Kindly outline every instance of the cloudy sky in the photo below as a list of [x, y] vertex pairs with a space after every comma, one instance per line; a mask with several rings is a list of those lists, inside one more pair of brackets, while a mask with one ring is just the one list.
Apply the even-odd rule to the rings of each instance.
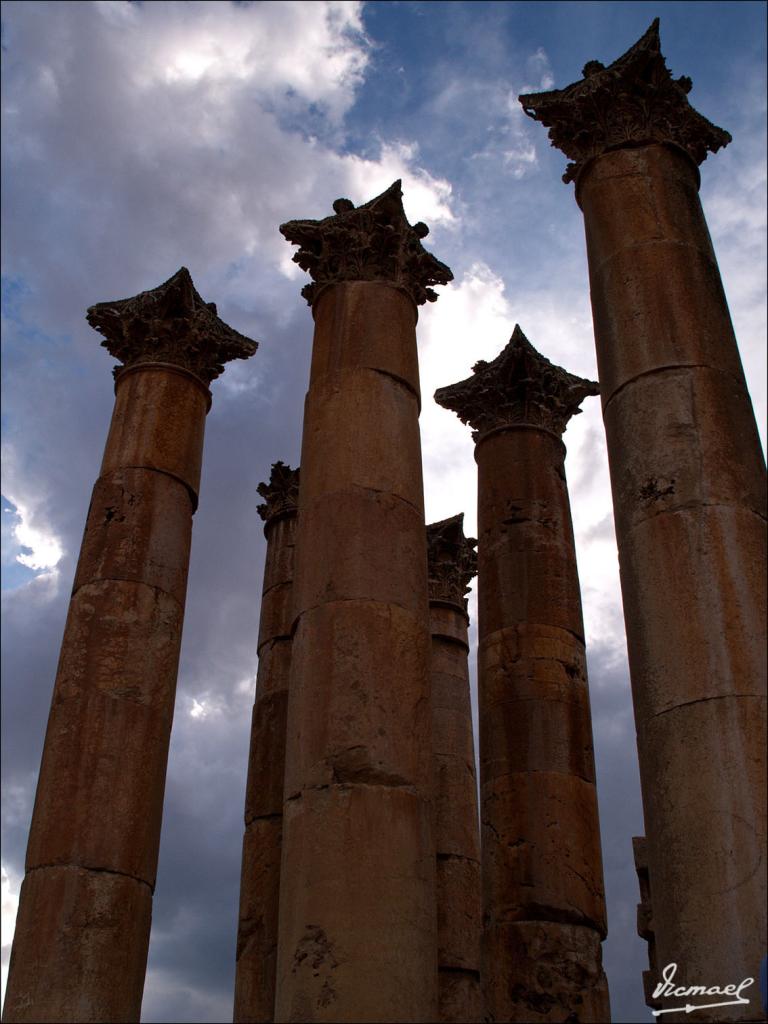
[[[431, 225], [427, 245], [456, 275], [435, 305], [422, 310], [419, 329], [424, 405], [422, 428], [428, 522], [464, 511], [468, 533], [476, 529], [475, 470], [469, 430], [429, 398], [436, 388], [465, 377], [476, 360], [495, 357], [518, 323], [543, 354], [581, 376], [596, 377], [581, 213], [560, 179], [566, 160], [548, 145], [545, 130], [523, 116], [516, 95], [571, 83], [588, 59], [614, 60], [660, 15], [663, 51], [673, 72], [693, 77], [692, 104], [735, 139], [702, 167], [702, 195], [760, 425], [765, 423], [765, 6], [761, 3], [163, 2], [8, 2], [3, 3], [3, 557], [3, 982], [52, 684], [78, 548], [112, 408], [111, 360], [84, 319], [86, 306], [154, 287], [186, 264], [200, 292], [229, 324], [262, 344], [252, 361], [231, 365], [214, 385], [193, 547], [143, 1021], [220, 1022], [231, 1019], [243, 798], [264, 546], [255, 488], [277, 458], [297, 465], [312, 334], [311, 316], [299, 293], [304, 280], [276, 226], [289, 218], [326, 216], [338, 195], [363, 203], [402, 176], [407, 214]], [[598, 399], [590, 399], [565, 434], [589, 654], [610, 933], [604, 951], [616, 1021], [651, 1020], [640, 991], [645, 947], [634, 935], [636, 888], [630, 838], [643, 831], [605, 449]]]

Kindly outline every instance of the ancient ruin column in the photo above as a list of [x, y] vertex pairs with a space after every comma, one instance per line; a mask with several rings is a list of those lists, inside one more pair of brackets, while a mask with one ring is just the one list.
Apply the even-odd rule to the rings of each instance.
[[647, 854], [647, 839], [643, 837], [633, 837], [632, 842], [634, 859], [640, 894], [640, 901], [637, 906], [637, 934], [646, 941], [649, 966], [649, 970], [643, 972], [643, 986], [646, 1004], [653, 1009], [661, 1009], [661, 1001], [653, 996], [654, 989], [659, 979], [653, 919], [653, 910]]
[[478, 472], [478, 650], [483, 896], [483, 989], [491, 1020], [607, 1022], [610, 1018], [607, 986], [601, 962], [601, 939], [607, 934], [591, 723], [580, 595], [561, 434], [585, 397], [599, 393], [597, 385], [554, 366], [533, 348], [517, 325], [509, 344], [493, 362], [477, 362], [472, 378], [436, 391], [435, 399], [472, 426]]
[[468, 659], [469, 648], [466, 592], [477, 570], [476, 541], [463, 536], [463, 514], [427, 526], [427, 538], [430, 626], [432, 637], [431, 673], [432, 683], [432, 734], [435, 780], [434, 811], [437, 874], [438, 1020], [446, 1022], [478, 1022], [484, 1019], [480, 990], [480, 944], [482, 905], [477, 788], [469, 684]]
[[[584, 213], [596, 344], [611, 477], [640, 764], [659, 969], [676, 962], [678, 985], [722, 985], [758, 975], [766, 928], [765, 835], [765, 684], [766, 556], [764, 462], [717, 263], [698, 196], [699, 163], [731, 139], [688, 104], [689, 78], [672, 79], [660, 52], [657, 20], [641, 40], [608, 68], [593, 60], [584, 67], [584, 80], [556, 92], [520, 97], [526, 113], [550, 127], [550, 139], [572, 159], [564, 179], [576, 181], [576, 197]], [[755, 1020], [759, 998], [754, 985], [750, 1004], [697, 1012], [697, 1020]], [[674, 998], [663, 1000], [664, 1009], [679, 1005]]]
[[291, 221], [280, 231], [301, 248], [294, 258], [315, 280], [302, 291], [313, 309], [315, 328], [310, 384], [305, 407], [294, 585], [294, 625], [290, 675], [276, 1001], [276, 1021], [434, 1021], [436, 1016], [435, 851], [431, 826], [431, 779], [432, 775], [428, 597], [419, 427], [419, 388], [415, 329], [418, 303], [435, 297], [428, 285], [450, 280], [451, 272], [420, 246], [427, 227], [407, 224], [398, 181], [382, 195], [356, 210], [348, 199], [334, 202], [335, 215], [320, 221]]
[[266, 501], [257, 510], [265, 522], [264, 531], [267, 543], [258, 644], [259, 663], [252, 723], [245, 805], [245, 831], [243, 844], [234, 1010], [235, 1024], [274, 1021], [275, 973], [276, 969], [287, 703], [291, 652], [292, 598], [299, 473], [279, 461], [273, 465], [269, 482], [259, 484], [258, 491]]
[[163, 285], [130, 299], [91, 306], [87, 321], [107, 338], [102, 344], [125, 365], [115, 370], [116, 401], [100, 473], [92, 495], [61, 650], [37, 790], [11, 960], [4, 1016], [5, 1022], [137, 1022], [140, 1015], [160, 833], [163, 798], [183, 617], [193, 514], [197, 505], [205, 418], [210, 402], [209, 382], [223, 371], [222, 362], [252, 355], [257, 345], [228, 327], [199, 296], [185, 267]]

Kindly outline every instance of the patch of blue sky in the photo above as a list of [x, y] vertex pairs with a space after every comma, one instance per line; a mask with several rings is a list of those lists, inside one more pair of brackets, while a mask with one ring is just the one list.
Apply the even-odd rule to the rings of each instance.
[[0, 494], [0, 589], [4, 591], [13, 590], [29, 582], [46, 570], [33, 570], [19, 561], [19, 556], [32, 555], [32, 549], [20, 544], [16, 535], [16, 530], [21, 524], [21, 518], [12, 502]]
[[[25, 367], [38, 375], [42, 374], [65, 375], [69, 378], [82, 378], [88, 370], [75, 355], [72, 335], [65, 332], [52, 332], [44, 330], [36, 323], [38, 297], [24, 277], [4, 275], [0, 283], [0, 308], [2, 312], [2, 347], [5, 370], [2, 385], [4, 401], [13, 405], [13, 395], [9, 393], [7, 385], [12, 376], [12, 371]], [[3, 415], [2, 429], [4, 436], [12, 421], [12, 417]]]

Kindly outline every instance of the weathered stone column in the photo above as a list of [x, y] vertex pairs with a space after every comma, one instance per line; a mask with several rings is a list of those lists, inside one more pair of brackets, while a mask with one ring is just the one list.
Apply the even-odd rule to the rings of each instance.
[[415, 327], [418, 303], [436, 296], [425, 286], [450, 280], [451, 272], [421, 247], [425, 225], [409, 226], [402, 208], [400, 182], [357, 210], [347, 199], [334, 202], [335, 215], [320, 221], [291, 221], [280, 230], [301, 248], [294, 258], [315, 281], [303, 290], [315, 317], [314, 346], [304, 422], [294, 587], [294, 626], [290, 675], [276, 1005], [276, 1021], [434, 1021], [436, 1016], [435, 851], [431, 825], [431, 714], [426, 551], [419, 427], [419, 390]]
[[[718, 268], [698, 196], [699, 163], [731, 139], [688, 105], [688, 78], [673, 80], [660, 54], [657, 20], [639, 42], [608, 68], [593, 60], [584, 68], [584, 80], [557, 91], [520, 98], [526, 112], [550, 128], [551, 141], [573, 159], [564, 178], [576, 181], [576, 196], [584, 213], [597, 353], [611, 477], [638, 742], [659, 968], [678, 963], [677, 985], [718, 985], [758, 976], [766, 928], [765, 847], [765, 669], [766, 577], [764, 462]], [[696, 1012], [700, 1020], [756, 1020], [756, 984], [750, 1004]], [[674, 998], [662, 1001], [665, 1009], [679, 1004]]]
[[185, 267], [163, 285], [130, 299], [91, 306], [87, 321], [105, 336], [104, 347], [125, 365], [115, 370], [116, 402], [99, 477], [92, 495], [61, 650], [35, 802], [9, 974], [4, 1020], [8, 1022], [136, 1022], [140, 1015], [160, 833], [163, 798], [185, 599], [192, 521], [198, 498], [205, 417], [210, 404], [209, 382], [223, 371], [222, 362], [252, 355], [257, 345], [228, 327], [199, 296]]
[[267, 541], [258, 646], [259, 663], [253, 712], [245, 806], [245, 827], [242, 862], [234, 1012], [235, 1024], [274, 1021], [274, 1012], [285, 755], [287, 705], [291, 652], [292, 600], [295, 538], [298, 501], [299, 473], [279, 461], [273, 465], [269, 483], [260, 483], [257, 490], [266, 501], [258, 507]]
[[661, 1001], [653, 996], [654, 989], [660, 980], [656, 952], [652, 899], [647, 854], [647, 841], [644, 836], [632, 838], [633, 852], [640, 893], [640, 901], [637, 906], [637, 934], [647, 942], [649, 970], [643, 972], [643, 988], [647, 1005], [653, 1009], [661, 1009]]
[[477, 362], [472, 378], [436, 391], [435, 399], [473, 427], [478, 469], [478, 661], [484, 926], [482, 972], [486, 1008], [494, 1021], [561, 1021], [572, 1015], [582, 1022], [607, 1022], [610, 1018], [607, 986], [601, 964], [601, 940], [607, 933], [591, 725], [580, 594], [561, 434], [585, 397], [599, 393], [596, 384], [569, 374], [537, 353], [517, 325], [509, 344], [493, 362]]
[[437, 860], [438, 982], [439, 1020], [447, 1022], [478, 1022], [484, 1019], [480, 989], [480, 943], [482, 908], [477, 790], [468, 671], [468, 621], [466, 592], [477, 570], [476, 541], [463, 536], [463, 513], [427, 527], [428, 572], [432, 645], [431, 667], [432, 689], [432, 734], [435, 776], [435, 836]]

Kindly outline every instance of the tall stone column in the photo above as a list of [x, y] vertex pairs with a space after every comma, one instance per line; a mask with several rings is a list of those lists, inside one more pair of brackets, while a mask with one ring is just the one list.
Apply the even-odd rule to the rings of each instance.
[[257, 490], [265, 500], [259, 507], [267, 543], [258, 644], [259, 663], [252, 723], [245, 807], [245, 831], [243, 843], [234, 1014], [236, 1024], [274, 1021], [275, 977], [277, 955], [278, 913], [285, 762], [286, 723], [291, 652], [292, 601], [295, 538], [298, 502], [299, 473], [279, 461], [272, 466], [269, 483], [260, 483]]
[[569, 374], [537, 353], [517, 325], [510, 342], [494, 361], [477, 363], [471, 378], [437, 391], [434, 399], [472, 426], [478, 472], [478, 662], [484, 927], [482, 973], [487, 1010], [494, 1021], [562, 1021], [570, 1018], [603, 1024], [610, 1019], [608, 993], [601, 960], [601, 940], [607, 932], [590, 711], [580, 594], [561, 434], [585, 397], [599, 393], [596, 384]]
[[417, 304], [436, 296], [428, 285], [450, 281], [451, 272], [420, 246], [427, 227], [407, 224], [398, 183], [357, 210], [348, 199], [334, 202], [335, 215], [320, 221], [291, 221], [280, 231], [300, 248], [294, 258], [315, 280], [302, 291], [313, 309], [315, 328], [310, 384], [305, 407], [294, 587], [294, 621], [289, 696], [276, 1004], [276, 1021], [434, 1021], [436, 1016], [435, 851], [431, 825], [431, 713], [426, 550], [419, 427], [419, 387], [415, 331]]
[[136, 1022], [140, 1015], [159, 842], [167, 758], [181, 638], [193, 514], [197, 506], [205, 417], [210, 405], [209, 383], [223, 371], [223, 362], [252, 355], [257, 345], [228, 327], [199, 296], [185, 267], [163, 285], [126, 300], [99, 304], [88, 309], [88, 322], [106, 337], [102, 344], [125, 365], [115, 370], [116, 401], [100, 473], [92, 494], [61, 650], [35, 802], [9, 973], [4, 1020], [8, 1022]]
[[[594, 325], [612, 487], [653, 896], [655, 934], [659, 969], [676, 962], [678, 985], [716, 985], [758, 976], [766, 928], [765, 837], [765, 684], [766, 558], [764, 462], [717, 263], [698, 196], [700, 162], [731, 139], [688, 105], [689, 78], [672, 79], [659, 48], [658, 20], [630, 50], [607, 68], [593, 60], [584, 67], [584, 80], [554, 92], [520, 97], [526, 113], [550, 128], [551, 141], [571, 158], [564, 180], [573, 180], [585, 221]], [[756, 1020], [758, 996], [754, 985], [750, 1004], [696, 1012], [700, 1020]], [[678, 1005], [676, 998], [666, 998], [663, 1009]]]
[[432, 640], [431, 668], [432, 690], [432, 733], [435, 779], [435, 837], [437, 862], [438, 980], [439, 1020], [447, 1022], [483, 1021], [480, 987], [480, 943], [482, 908], [478, 807], [468, 668], [468, 621], [466, 592], [477, 570], [476, 541], [463, 536], [463, 513], [427, 527], [427, 539], [430, 621]]

